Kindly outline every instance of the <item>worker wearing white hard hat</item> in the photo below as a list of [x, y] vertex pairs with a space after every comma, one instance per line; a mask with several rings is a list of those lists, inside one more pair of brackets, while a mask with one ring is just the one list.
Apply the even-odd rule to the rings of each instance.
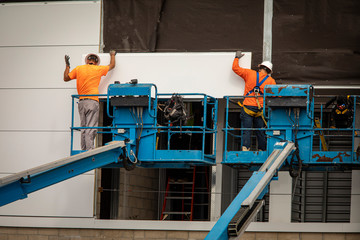
[[272, 73], [273, 64], [269, 61], [266, 61], [262, 62], [259, 66], [259, 68], [264, 67], [267, 69], [263, 69], [269, 74]]
[[[240, 67], [239, 64], [239, 59], [245, 55], [241, 51], [237, 51], [234, 59], [232, 68], [234, 72], [238, 75], [245, 81], [245, 85], [244, 94], [245, 98], [243, 102], [238, 104], [242, 107], [240, 116], [242, 125], [242, 128], [263, 128], [266, 126], [266, 122], [264, 116], [262, 115], [263, 111], [263, 97], [262, 97], [265, 85], [272, 85], [276, 84], [275, 80], [269, 75], [272, 73], [273, 65], [270, 61], [265, 61], [258, 65], [258, 71], [253, 70]], [[249, 151], [251, 144], [251, 130], [243, 130], [242, 147], [242, 151]], [[255, 132], [257, 137], [259, 150], [266, 150], [266, 137], [264, 131], [257, 130]]]
[[93, 53], [88, 54], [85, 58], [85, 65], [76, 66], [70, 73], [70, 67], [69, 56], [65, 55], [65, 59], [66, 67], [64, 73], [64, 81], [67, 82], [73, 79], [77, 79], [77, 90], [79, 95], [82, 95], [79, 98], [78, 108], [80, 117], [80, 125], [85, 128], [81, 130], [81, 150], [89, 150], [94, 148], [94, 140], [97, 132], [96, 127], [98, 126], [99, 114], [99, 99], [97, 95], [99, 95], [99, 89], [98, 89], [102, 76], [104, 76], [115, 67], [115, 51], [110, 51], [110, 64], [105, 66], [100, 65], [100, 59], [98, 55]]
[[98, 55], [93, 53], [88, 54], [85, 58], [85, 63], [88, 64], [92, 64], [99, 65], [100, 63], [100, 59]]

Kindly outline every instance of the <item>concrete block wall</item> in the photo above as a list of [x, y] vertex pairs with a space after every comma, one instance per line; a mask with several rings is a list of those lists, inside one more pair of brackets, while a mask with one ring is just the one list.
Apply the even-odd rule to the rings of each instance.
[[[0, 240], [71, 240], [75, 239], [80, 240], [116, 240], [141, 240], [145, 239], [150, 240], [201, 240], [205, 238], [208, 232], [204, 231], [175, 231], [143, 230], [126, 230], [104, 229], [65, 229], [43, 228], [30, 228], [8, 227], [0, 227]], [[246, 232], [239, 240], [356, 240], [360, 239], [360, 233], [294, 233], [254, 232]]]
[[149, 169], [135, 168], [133, 171], [127, 171], [121, 168], [120, 177], [119, 206], [119, 219], [147, 220], [154, 220], [158, 219], [158, 213], [159, 215], [158, 206], [159, 182], [159, 169]]

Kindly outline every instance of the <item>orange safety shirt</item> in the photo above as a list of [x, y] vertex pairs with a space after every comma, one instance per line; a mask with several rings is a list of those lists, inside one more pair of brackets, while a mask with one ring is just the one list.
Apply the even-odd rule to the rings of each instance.
[[[242, 68], [239, 65], [239, 58], [235, 58], [233, 62], [232, 70], [238, 75], [242, 78], [243, 78], [245, 82], [244, 97], [249, 92], [254, 89], [256, 85], [256, 81], [257, 75], [255, 70], [248, 69]], [[248, 97], [243, 100], [243, 105], [250, 106], [258, 106], [255, 97]], [[274, 79], [273, 79], [270, 75], [260, 87], [260, 90], [263, 94], [264, 90], [265, 85], [275, 85], [276, 83]], [[268, 75], [263, 73], [259, 72], [259, 82], [260, 82]], [[261, 107], [263, 107], [263, 99], [262, 95], [258, 97], [259, 102]], [[254, 91], [252, 93], [247, 96], [255, 96], [255, 95]]]
[[[87, 65], [82, 65], [78, 66], [69, 73], [70, 80], [71, 79], [77, 79], [77, 90], [79, 95], [95, 95], [99, 94], [99, 89], [98, 89], [101, 79], [101, 77], [106, 75], [107, 74], [109, 70], [109, 66], [102, 66], [86, 64]], [[87, 98], [94, 99], [92, 100], [100, 101], [99, 100], [98, 96], [89, 96], [83, 97], [85, 96], [81, 97], [80, 98], [80, 99]]]

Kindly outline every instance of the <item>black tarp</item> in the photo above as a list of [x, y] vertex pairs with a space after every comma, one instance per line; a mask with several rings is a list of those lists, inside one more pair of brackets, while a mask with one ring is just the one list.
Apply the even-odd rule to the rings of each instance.
[[111, 49], [115, 49], [120, 52], [193, 52], [234, 51], [238, 49], [253, 52], [253, 62], [259, 62], [262, 58], [263, 24], [263, 0], [247, 0], [245, 1], [233, 0], [222, 1], [212, 0], [122, 0], [116, 1], [104, 0], [104, 35], [105, 53]]
[[360, 1], [356, 0], [304, 0], [298, 1], [274, 0], [273, 23], [273, 39], [272, 58], [275, 68], [274, 76], [279, 82], [288, 83], [312, 83], [330, 85], [349, 85], [360, 84]]
[[[122, 0], [116, 1], [104, 0], [104, 35], [105, 53], [114, 48], [119, 52], [193, 52], [234, 51], [239, 50], [253, 52], [252, 67], [256, 66], [262, 59], [264, 6], [264, 0], [229, 0], [225, 1], [209, 0]], [[274, 0], [273, 4], [272, 53], [272, 60], [274, 64], [274, 70], [273, 77], [280, 83], [310, 83], [320, 85], [360, 85], [360, 16], [358, 12], [360, 8], [360, 0], [300, 0], [294, 1]]]

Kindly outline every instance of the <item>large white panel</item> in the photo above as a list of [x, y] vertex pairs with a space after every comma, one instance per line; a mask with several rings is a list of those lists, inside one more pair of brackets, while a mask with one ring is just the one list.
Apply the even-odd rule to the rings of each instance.
[[95, 45], [99, 43], [100, 29], [100, 1], [89, 1], [83, 2], [50, 3], [52, 2], [40, 3], [12, 4], [0, 4], [0, 29], [1, 31], [0, 46], [31, 46], [54, 45]]
[[[0, 130], [29, 130], [33, 131], [38, 130], [56, 131], [60, 130], [62, 131], [69, 130], [71, 123], [71, 95], [76, 93], [76, 89], [0, 89], [0, 103], [1, 101], [0, 111], [2, 116], [0, 119]], [[77, 103], [75, 105], [75, 116], [78, 117]]]
[[15, 173], [57, 160], [70, 156], [70, 132], [0, 132], [0, 148], [1, 150], [0, 173], [6, 174]]
[[[242, 95], [244, 90], [244, 81], [232, 71], [232, 64], [236, 53], [225, 52], [217, 53], [209, 52], [207, 53], [118, 53], [116, 56], [116, 66], [102, 81], [100, 85], [100, 93], [106, 93], [108, 84], [118, 81], [125, 83], [136, 78], [141, 83], [153, 83], [157, 85], [159, 93], [204, 93], [216, 97], [221, 98], [226, 95]], [[240, 59], [240, 66], [246, 68], [250, 68], [251, 64], [251, 53], [245, 53], [244, 57]], [[109, 54], [100, 54], [101, 64], [105, 65], [109, 64], [110, 57]]]
[[[81, 175], [76, 177], [35, 192], [29, 195], [28, 198], [11, 203], [0, 208], [0, 215], [17, 216], [45, 216], [64, 217], [93, 217], [94, 195], [94, 175]], [[6, 176], [1, 174], [0, 173], [0, 177]]]
[[63, 75], [65, 68], [64, 54], [71, 56], [70, 62], [72, 68], [77, 65], [81, 64], [82, 60], [82, 54], [89, 52], [97, 52], [99, 47], [95, 45], [93, 46], [64, 46], [42, 47], [20, 47], [22, 48], [6, 47], [0, 48], [0, 65], [1, 75], [0, 88], [76, 88], [76, 82], [63, 82]]

